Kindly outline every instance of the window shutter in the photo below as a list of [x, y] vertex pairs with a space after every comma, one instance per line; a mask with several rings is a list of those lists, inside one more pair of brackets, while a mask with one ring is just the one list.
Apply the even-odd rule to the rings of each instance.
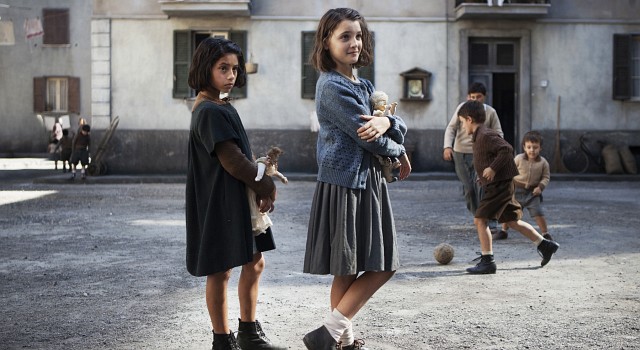
[[68, 111], [71, 113], [80, 114], [80, 79], [76, 77], [68, 77]]
[[[239, 45], [242, 50], [245, 60], [245, 62], [249, 60], [248, 54], [247, 37], [247, 31], [229, 31], [229, 39]], [[249, 76], [247, 76], [247, 83], [244, 87], [240, 88], [234, 88], [231, 90], [230, 97], [235, 99], [242, 98], [247, 98], [247, 86], [249, 82]]]
[[173, 84], [173, 97], [182, 99], [191, 97], [191, 90], [188, 84], [188, 76], [191, 57], [193, 52], [191, 46], [191, 32], [187, 30], [188, 31], [174, 31], [174, 61]]
[[371, 65], [359, 68], [358, 71], [358, 77], [360, 77], [369, 80], [375, 87], [375, 73], [374, 64], [372, 63]]
[[630, 99], [631, 91], [631, 35], [625, 34], [614, 34], [613, 41], [613, 100], [626, 100]]
[[[375, 61], [368, 66], [362, 67], [358, 69], [358, 77], [361, 77], [370, 81], [374, 86], [375, 88]], [[371, 32], [372, 40], [372, 48], [375, 54], [375, 37], [374, 32]]]
[[33, 77], [33, 84], [34, 108], [34, 112], [41, 113], [45, 112], [45, 107], [46, 85], [46, 77]]
[[64, 45], [70, 43], [69, 26], [69, 9], [43, 9], [43, 29], [44, 33], [43, 38], [43, 44], [54, 45]]
[[315, 32], [302, 32], [302, 63], [301, 92], [302, 98], [309, 99], [314, 99], [315, 97], [316, 84], [319, 74], [309, 62], [309, 58], [315, 42]]

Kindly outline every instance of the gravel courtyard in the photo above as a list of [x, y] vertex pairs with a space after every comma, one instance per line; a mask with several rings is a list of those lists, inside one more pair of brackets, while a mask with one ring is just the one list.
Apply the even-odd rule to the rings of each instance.
[[[369, 349], [640, 349], [640, 181], [556, 181], [552, 181], [543, 198], [551, 233], [562, 246], [546, 268], [539, 268], [540, 259], [532, 244], [513, 230], [508, 240], [493, 243], [499, 271], [495, 275], [471, 276], [464, 272], [480, 248], [470, 215], [466, 211], [458, 180], [406, 181], [390, 185], [395, 214], [402, 265], [394, 278], [374, 296], [362, 312], [353, 320], [356, 337], [364, 338]], [[211, 335], [204, 300], [204, 278], [193, 278], [185, 271], [184, 185], [180, 183], [33, 183], [32, 178], [50, 174], [52, 170], [22, 171], [0, 168], [0, 349], [210, 349]], [[271, 214], [278, 250], [266, 253], [267, 267], [262, 280], [257, 316], [271, 339], [292, 349], [303, 349], [302, 335], [320, 325], [327, 311], [330, 277], [301, 274], [309, 210], [315, 182], [293, 180], [287, 185], [279, 185], [275, 212]], [[438, 265], [433, 258], [433, 247], [444, 241], [455, 247], [455, 257], [449, 265]], [[237, 328], [236, 270], [230, 290], [230, 316], [233, 329]]]

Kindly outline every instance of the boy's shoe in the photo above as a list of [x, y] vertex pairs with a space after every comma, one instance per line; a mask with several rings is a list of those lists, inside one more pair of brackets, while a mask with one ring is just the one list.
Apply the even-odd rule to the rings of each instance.
[[549, 239], [544, 239], [540, 244], [537, 249], [538, 252], [542, 258], [541, 265], [542, 267], [546, 265], [550, 260], [552, 256], [557, 250], [559, 248], [559, 244], [554, 241], [548, 240]]
[[76, 178], [76, 173], [72, 173], [72, 175], [69, 180], [72, 181], [74, 181]]
[[498, 232], [492, 234], [492, 240], [503, 240], [508, 238], [508, 232], [503, 230], [499, 230]]
[[321, 327], [315, 330], [308, 333], [304, 336], [303, 341], [305, 345], [308, 350], [328, 350], [335, 349], [339, 350], [342, 349], [341, 342], [337, 342], [331, 335], [325, 326], [321, 326]]
[[482, 255], [478, 258], [474, 259], [474, 261], [480, 259], [480, 261], [475, 267], [467, 268], [466, 271], [471, 274], [496, 274], [497, 267], [494, 260], [493, 255]]
[[343, 350], [368, 350], [368, 348], [365, 348], [364, 345], [365, 344], [364, 340], [360, 339], [355, 339], [353, 344], [347, 346], [343, 346], [342, 349]]
[[243, 350], [260, 350], [264, 349], [283, 350], [288, 348], [271, 345], [270, 340], [266, 336], [262, 329], [260, 324], [257, 320], [254, 322], [242, 322], [239, 318], [239, 324], [237, 336], [237, 342]]
[[236, 338], [232, 332], [228, 334], [213, 334], [214, 338], [212, 345], [212, 350], [242, 350], [238, 344]]
[[547, 233], [548, 234], [544, 234], [543, 237], [544, 238], [550, 241], [553, 241], [553, 239], [551, 235]]
[[82, 180], [86, 180], [86, 174], [82, 174], [81, 178]]

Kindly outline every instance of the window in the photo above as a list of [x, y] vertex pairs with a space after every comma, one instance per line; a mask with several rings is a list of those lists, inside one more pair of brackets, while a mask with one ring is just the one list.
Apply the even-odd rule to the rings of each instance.
[[56, 114], [59, 113], [80, 113], [80, 101], [79, 78], [73, 77], [36, 77], [34, 80], [34, 111], [38, 113], [48, 112]]
[[640, 101], [640, 34], [615, 34], [613, 40], [613, 99], [618, 100], [633, 100]]
[[[315, 31], [310, 32], [302, 32], [302, 57], [301, 96], [305, 99], [315, 99], [315, 92], [316, 84], [319, 74], [309, 62], [309, 58], [312, 52], [315, 39]], [[373, 62], [370, 66], [362, 67], [358, 69], [357, 75], [370, 81], [375, 85], [374, 76], [375, 78], [374, 64]], [[375, 39], [374, 33], [372, 33], [372, 38]]]
[[[248, 60], [247, 51], [247, 31], [202, 31], [184, 30], [184, 31], [174, 31], [174, 72], [173, 97], [182, 99], [195, 97], [195, 91], [188, 86], [188, 75], [192, 57], [195, 50], [202, 40], [208, 37], [224, 37], [238, 44], [242, 50], [246, 61]], [[235, 98], [247, 98], [247, 85], [242, 88], [234, 88], [231, 92], [230, 97]]]
[[69, 9], [43, 9], [43, 29], [44, 33], [43, 40], [43, 45], [66, 45], [70, 44], [69, 25]]

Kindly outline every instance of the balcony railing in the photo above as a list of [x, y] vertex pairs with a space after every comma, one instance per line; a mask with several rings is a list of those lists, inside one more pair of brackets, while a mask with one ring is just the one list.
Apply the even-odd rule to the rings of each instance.
[[550, 0], [504, 0], [500, 7], [497, 0], [456, 0], [456, 6], [455, 11], [457, 19], [490, 18], [499, 18], [510, 19], [543, 17], [547, 15], [551, 4]]
[[251, 0], [158, 0], [162, 10], [164, 12], [170, 16], [250, 16], [251, 4]]

